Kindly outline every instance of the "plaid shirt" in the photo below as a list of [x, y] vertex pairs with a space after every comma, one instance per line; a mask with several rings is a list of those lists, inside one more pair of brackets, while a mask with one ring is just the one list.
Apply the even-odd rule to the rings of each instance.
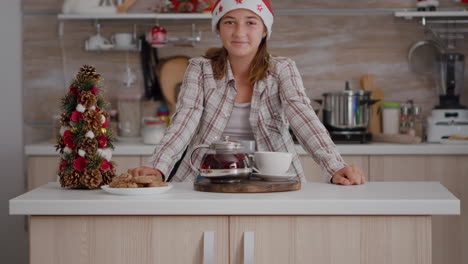
[[[333, 174], [346, 165], [336, 148], [327, 131], [316, 115], [305, 92], [300, 74], [294, 62], [288, 58], [280, 57], [270, 57], [271, 66], [267, 77], [255, 84], [251, 102], [251, 110], [249, 119], [256, 142], [257, 151], [266, 151], [289, 152], [295, 154], [289, 172], [295, 173], [301, 180], [305, 181], [304, 173], [289, 131], [290, 126], [303, 147], [321, 167], [324, 174], [329, 180]], [[221, 80], [215, 80], [210, 60], [203, 58], [195, 58], [190, 60], [184, 79], [178, 99], [176, 111], [172, 117], [171, 124], [160, 143], [156, 145], [152, 158], [148, 161], [147, 166], [159, 169], [167, 177], [187, 146], [188, 151], [172, 181], [194, 181], [199, 173], [190, 167], [191, 152], [198, 144], [210, 144], [220, 138], [229, 119], [236, 96], [235, 80], [228, 62], [227, 73]], [[198, 168], [207, 149], [199, 149], [193, 155], [193, 165]]]

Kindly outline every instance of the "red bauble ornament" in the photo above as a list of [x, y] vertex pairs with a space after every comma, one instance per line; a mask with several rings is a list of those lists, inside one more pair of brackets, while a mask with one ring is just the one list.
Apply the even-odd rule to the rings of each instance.
[[83, 172], [86, 168], [88, 164], [88, 162], [85, 158], [81, 157], [77, 157], [79, 158], [75, 159], [73, 166], [76, 171]]
[[73, 94], [71, 95], [77, 96], [78, 94], [78, 87], [72, 86], [70, 86], [70, 94]]
[[63, 159], [61, 159], [59, 167], [59, 171], [62, 172], [68, 167], [68, 163], [67, 160]]
[[91, 89], [91, 91], [95, 96], [98, 92], [98, 90], [96, 86], [93, 86]]
[[107, 171], [107, 170], [111, 169], [111, 165], [112, 167], [111, 163], [104, 159], [101, 162], [100, 167], [100, 171], [103, 172]]
[[108, 142], [107, 143], [107, 138], [104, 136], [99, 136], [98, 138], [97, 136], [98, 144], [99, 148], [104, 148], [106, 147]]
[[64, 144], [69, 148], [72, 149], [77, 145], [74, 143], [73, 134], [70, 130], [66, 130], [64, 133], [63, 140]]
[[108, 126], [108, 120], [106, 119], [104, 123], [102, 125], [103, 128], [107, 128]]
[[75, 122], [76, 123], [80, 121], [82, 117], [83, 114], [81, 112], [75, 111], [73, 113], [72, 111], [71, 118], [70, 117], [71, 121]]

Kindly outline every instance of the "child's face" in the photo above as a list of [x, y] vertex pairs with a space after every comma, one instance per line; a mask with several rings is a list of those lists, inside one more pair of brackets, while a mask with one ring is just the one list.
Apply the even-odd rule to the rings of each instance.
[[261, 42], [262, 38], [266, 36], [266, 29], [261, 18], [254, 13], [246, 9], [236, 9], [225, 14], [221, 19], [219, 23], [219, 33], [224, 46], [227, 50], [230, 57], [237, 57], [242, 58], [249, 57], [253, 58], [255, 55]]

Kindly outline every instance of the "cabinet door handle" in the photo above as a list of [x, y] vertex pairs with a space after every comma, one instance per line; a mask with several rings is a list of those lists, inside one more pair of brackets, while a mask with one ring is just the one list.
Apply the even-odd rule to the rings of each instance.
[[254, 264], [254, 232], [244, 232], [244, 264]]
[[203, 253], [203, 264], [215, 264], [214, 257], [214, 232], [212, 231], [208, 231], [210, 232], [204, 232], [204, 236]]

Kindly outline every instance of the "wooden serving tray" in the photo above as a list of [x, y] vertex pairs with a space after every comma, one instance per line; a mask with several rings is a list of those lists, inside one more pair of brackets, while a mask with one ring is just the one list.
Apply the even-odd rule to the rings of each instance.
[[301, 185], [300, 180], [276, 181], [266, 181], [259, 179], [247, 179], [240, 182], [232, 183], [213, 183], [206, 179], [194, 181], [194, 190], [198, 191], [207, 192], [230, 193], [261, 193], [278, 192], [295, 191], [301, 189]]

